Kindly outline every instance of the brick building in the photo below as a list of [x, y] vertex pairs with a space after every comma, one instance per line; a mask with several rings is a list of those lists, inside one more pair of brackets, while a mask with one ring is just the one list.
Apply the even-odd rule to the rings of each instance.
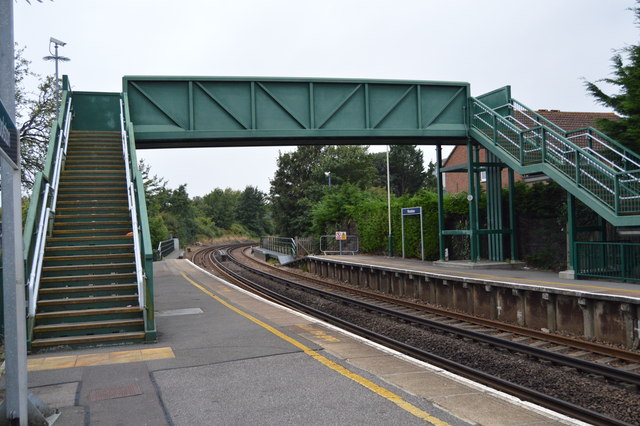
[[[536, 112], [566, 131], [576, 130], [588, 127], [596, 127], [596, 123], [598, 119], [604, 119], [615, 120], [618, 116], [614, 113], [592, 112], [567, 112], [556, 110], [539, 110]], [[451, 173], [443, 173], [444, 189], [449, 193], [456, 193], [468, 190], [468, 177], [466, 173]], [[467, 145], [455, 146], [453, 150], [443, 163], [443, 168], [465, 164], [468, 162], [467, 151]], [[506, 168], [502, 170], [502, 178], [503, 186], [507, 188], [508, 182], [508, 172]], [[486, 161], [486, 149], [480, 149], [480, 162]], [[515, 181], [522, 181], [523, 177], [516, 173], [515, 176]], [[483, 181], [482, 175], [480, 180]]]

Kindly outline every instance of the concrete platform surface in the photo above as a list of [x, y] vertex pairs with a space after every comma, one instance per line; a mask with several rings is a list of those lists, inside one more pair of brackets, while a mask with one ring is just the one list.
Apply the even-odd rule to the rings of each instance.
[[593, 280], [581, 280], [559, 278], [558, 273], [528, 269], [493, 268], [490, 262], [481, 262], [472, 268], [462, 262], [453, 261], [444, 266], [444, 262], [436, 263], [414, 259], [404, 259], [400, 257], [391, 257], [367, 255], [316, 255], [311, 257], [324, 258], [347, 263], [361, 265], [369, 265], [384, 268], [394, 268], [402, 270], [434, 273], [443, 275], [467, 277], [521, 285], [527, 285], [535, 287], [548, 287], [572, 291], [640, 298], [640, 284], [619, 281]]
[[188, 261], [168, 259], [154, 264], [158, 343], [62, 351], [29, 356], [29, 386], [31, 391], [62, 412], [55, 425], [242, 425], [246, 424], [277, 425], [364, 424], [369, 425], [412, 424], [461, 425], [474, 424], [497, 425], [525, 425], [576, 424], [567, 419], [384, 349], [330, 326], [262, 301], [199, 270]]

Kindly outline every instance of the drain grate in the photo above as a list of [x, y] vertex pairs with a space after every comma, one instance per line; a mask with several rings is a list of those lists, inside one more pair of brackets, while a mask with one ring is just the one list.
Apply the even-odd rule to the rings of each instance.
[[140, 395], [143, 393], [140, 388], [139, 384], [132, 384], [130, 385], [110, 388], [104, 389], [94, 390], [90, 392], [89, 399], [91, 402], [95, 402], [103, 400], [122, 398], [131, 396]]

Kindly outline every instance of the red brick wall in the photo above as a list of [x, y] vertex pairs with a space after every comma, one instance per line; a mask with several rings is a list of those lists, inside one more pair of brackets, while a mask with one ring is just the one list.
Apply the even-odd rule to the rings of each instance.
[[[445, 173], [445, 182], [444, 189], [449, 193], [456, 193], [464, 191], [468, 191], [468, 174], [463, 172], [457, 173]], [[463, 164], [467, 163], [467, 146], [456, 146], [447, 159], [443, 167], [446, 167]], [[502, 184], [503, 188], [508, 188], [508, 169], [504, 168], [502, 171]], [[480, 161], [484, 162], [486, 158], [486, 149], [480, 149]], [[523, 180], [522, 176], [516, 173], [514, 174], [515, 182]]]

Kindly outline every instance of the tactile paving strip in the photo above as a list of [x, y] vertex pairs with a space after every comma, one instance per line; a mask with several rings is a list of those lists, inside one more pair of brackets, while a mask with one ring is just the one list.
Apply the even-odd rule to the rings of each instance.
[[109, 388], [105, 389], [93, 390], [90, 392], [89, 399], [91, 402], [95, 402], [103, 400], [122, 398], [131, 396], [140, 395], [143, 393], [140, 388], [138, 384], [132, 384], [124, 386]]

